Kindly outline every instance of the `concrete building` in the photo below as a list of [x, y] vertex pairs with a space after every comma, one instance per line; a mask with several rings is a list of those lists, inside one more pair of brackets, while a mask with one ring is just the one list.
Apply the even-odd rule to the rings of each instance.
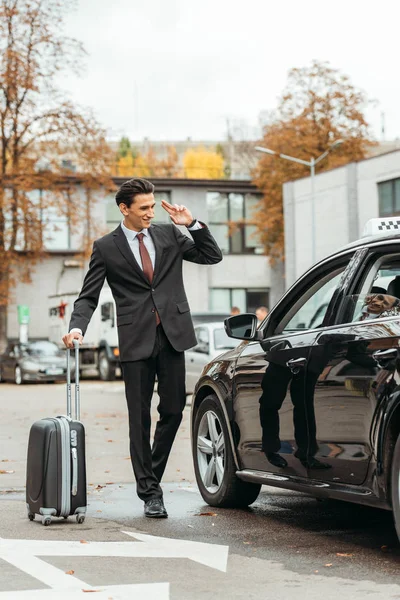
[[312, 263], [312, 241], [315, 234], [316, 259], [319, 260], [361, 236], [366, 222], [373, 217], [400, 215], [400, 149], [392, 151], [316, 175], [314, 185], [315, 221], [315, 232], [311, 231], [312, 215], [311, 178], [305, 178], [284, 184], [285, 256], [286, 260], [285, 271], [286, 287], [290, 286]]
[[[272, 305], [280, 296], [283, 290], [283, 274], [279, 266], [272, 269], [258, 241], [254, 226], [239, 223], [244, 219], [249, 219], [260, 196], [257, 190], [248, 180], [211, 180], [153, 179], [156, 189], [155, 195], [157, 203], [155, 222], [169, 222], [169, 216], [159, 207], [160, 199], [164, 198], [173, 203], [187, 204], [195, 217], [207, 223], [223, 251], [224, 259], [220, 264], [210, 267], [185, 263], [184, 274], [186, 288], [192, 312], [210, 310], [229, 314], [231, 306], [237, 305], [242, 312], [247, 311], [253, 312], [259, 304]], [[48, 257], [35, 267], [31, 284], [19, 283], [14, 291], [8, 314], [8, 337], [18, 337], [17, 305], [29, 305], [30, 311], [29, 338], [46, 338], [48, 334], [49, 297], [56, 294], [79, 293], [88, 264], [79, 257], [81, 232], [72, 233], [68, 220], [57, 217], [53, 234], [47, 243]], [[113, 195], [107, 196], [99, 194], [91, 206], [92, 217], [98, 228], [105, 232], [115, 229], [122, 219]], [[238, 222], [238, 226], [231, 236], [228, 235], [228, 222]], [[120, 185], [125, 179], [116, 179], [115, 184]]]

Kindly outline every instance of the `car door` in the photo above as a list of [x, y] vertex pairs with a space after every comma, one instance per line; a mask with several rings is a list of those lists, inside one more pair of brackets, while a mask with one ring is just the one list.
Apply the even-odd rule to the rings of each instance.
[[365, 267], [351, 291], [338, 308], [337, 324], [324, 330], [316, 339], [309, 361], [309, 368], [319, 373], [314, 396], [314, 400], [318, 450], [315, 456], [320, 460], [329, 462], [332, 468], [320, 475], [325, 480], [360, 485], [365, 480], [371, 460], [377, 460], [374, 451], [378, 442], [376, 425], [380, 415], [385, 409], [385, 402], [399, 380], [396, 364], [399, 346], [400, 330], [400, 310], [388, 311], [363, 318], [362, 308], [374, 294], [374, 289], [386, 293], [400, 276], [400, 252], [398, 247], [388, 247], [385, 251], [373, 252], [367, 257]]
[[[316, 437], [312, 398], [315, 379], [308, 376], [307, 365], [310, 351], [329, 313], [329, 308], [336, 292], [339, 288], [352, 254], [348, 253], [336, 259], [327, 261], [312, 270], [294, 286], [283, 300], [273, 309], [264, 325], [264, 339], [260, 342], [252, 342], [246, 345], [236, 363], [233, 407], [237, 430], [238, 451], [243, 468], [274, 472], [284, 469], [285, 473], [303, 476], [307, 474], [306, 462], [309, 455], [315, 453]], [[287, 464], [282, 467], [276, 466], [268, 456], [272, 454], [279, 454]]]
[[197, 345], [185, 352], [186, 378], [186, 383], [187, 393], [192, 393], [205, 365], [210, 361], [210, 333], [208, 328], [205, 324], [194, 328], [197, 341]]

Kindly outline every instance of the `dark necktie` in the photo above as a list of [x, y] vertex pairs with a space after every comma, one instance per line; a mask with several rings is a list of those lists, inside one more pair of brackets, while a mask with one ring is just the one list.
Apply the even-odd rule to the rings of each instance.
[[[149, 253], [144, 243], [144, 233], [138, 233], [137, 238], [139, 242], [139, 250], [142, 263], [142, 269], [144, 274], [151, 284], [153, 278], [153, 267]], [[160, 322], [160, 319], [158, 313], [154, 310], [156, 318], [156, 322], [157, 326]]]

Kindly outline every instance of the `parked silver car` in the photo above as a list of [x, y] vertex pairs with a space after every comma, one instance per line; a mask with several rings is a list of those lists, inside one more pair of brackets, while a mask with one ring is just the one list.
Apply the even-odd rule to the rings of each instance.
[[7, 347], [5, 352], [0, 356], [0, 381], [11, 381], [19, 385], [28, 382], [65, 381], [66, 377], [66, 352], [59, 349], [57, 345], [48, 341], [34, 341], [28, 343], [10, 342]]
[[227, 350], [235, 348], [238, 345], [238, 341], [228, 337], [225, 331], [223, 321], [208, 322], [199, 324], [194, 327], [197, 340], [197, 345], [185, 352], [186, 380], [186, 390], [187, 394], [191, 394], [205, 366], [213, 359]]

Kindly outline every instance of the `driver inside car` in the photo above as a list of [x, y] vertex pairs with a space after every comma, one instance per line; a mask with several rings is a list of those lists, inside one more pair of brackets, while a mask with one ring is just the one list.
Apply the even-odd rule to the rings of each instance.
[[379, 317], [386, 317], [400, 315], [400, 299], [390, 295], [377, 293], [379, 294], [370, 294], [366, 295], [362, 309], [362, 312], [358, 320], [361, 321], [369, 319], [373, 319]]

